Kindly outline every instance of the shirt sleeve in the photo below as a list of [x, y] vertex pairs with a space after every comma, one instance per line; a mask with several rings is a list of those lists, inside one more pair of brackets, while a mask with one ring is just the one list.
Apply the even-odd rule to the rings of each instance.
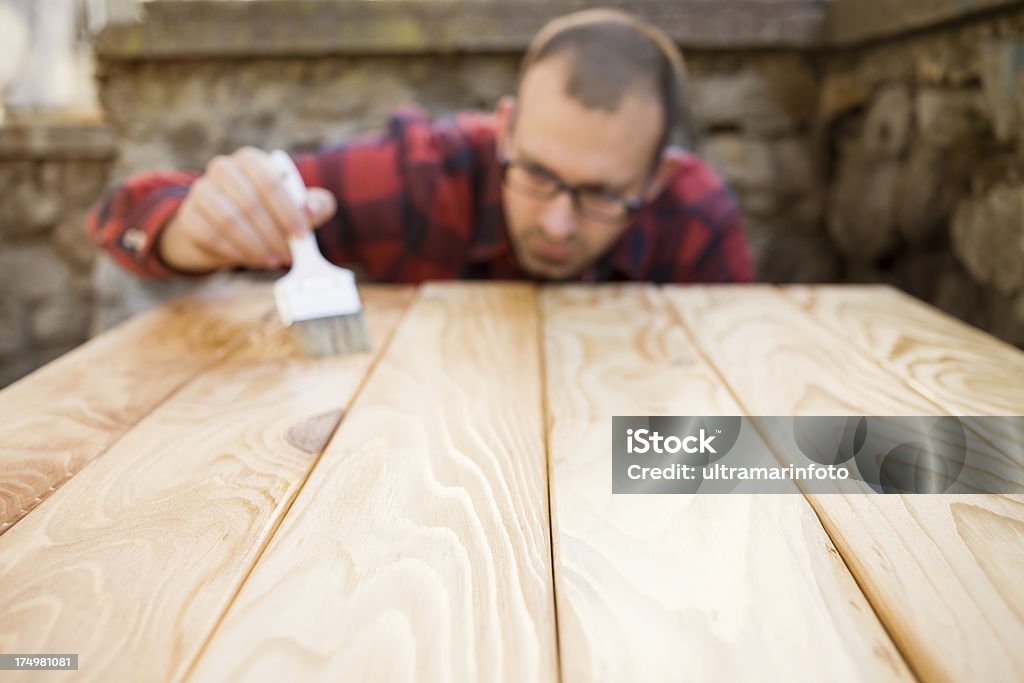
[[[468, 248], [473, 201], [471, 172], [475, 165], [471, 135], [455, 123], [436, 125], [426, 114], [415, 109], [398, 111], [385, 132], [360, 136], [343, 144], [292, 156], [307, 186], [327, 189], [337, 198], [337, 212], [315, 231], [322, 253], [337, 265], [361, 265], [373, 279], [391, 283], [457, 276]], [[92, 210], [88, 223], [90, 237], [128, 271], [144, 277], [163, 278], [183, 275], [161, 261], [155, 248], [163, 229], [179, 209], [198, 173], [160, 172], [132, 176], [112, 189]]]
[[[184, 202], [193, 182], [203, 174], [197, 172], [175, 171], [138, 173], [113, 186], [92, 208], [87, 219], [87, 230], [90, 238], [128, 272], [144, 278], [163, 279], [178, 277], [196, 277], [202, 274], [180, 272], [163, 262], [156, 247], [163, 231]], [[348, 167], [346, 150], [341, 148], [320, 153], [296, 155], [296, 162], [307, 186], [325, 187], [339, 197], [339, 202], [345, 202], [343, 189], [358, 194], [363, 186], [341, 185], [341, 170]], [[317, 237], [328, 258], [337, 263], [351, 261], [353, 256], [347, 247], [352, 240], [342, 238], [344, 231], [341, 218], [347, 214], [341, 211], [317, 231]], [[383, 149], [367, 156], [375, 157], [378, 167], [389, 152]], [[368, 140], [363, 146], [374, 146]]]
[[320, 248], [328, 259], [339, 264], [358, 263], [372, 279], [385, 282], [419, 282], [427, 279], [455, 277], [461, 271], [470, 239], [473, 198], [472, 173], [476, 163], [470, 134], [456, 120], [436, 122], [419, 110], [410, 108], [396, 113], [383, 133], [359, 137], [335, 148], [295, 157], [296, 164], [308, 185], [328, 188], [338, 200], [337, 212], [317, 233]]
[[702, 221], [708, 222], [710, 238], [707, 244], [692, 264], [692, 281], [704, 283], [752, 283], [755, 279], [755, 266], [741, 209], [733, 193], [723, 185], [722, 189], [704, 203]]
[[163, 263], [157, 254], [156, 245], [162, 230], [176, 213], [198, 173], [173, 171], [136, 174], [126, 179], [109, 190], [92, 208], [87, 219], [87, 230], [91, 239], [109, 254], [122, 267], [133, 274], [150, 278], [168, 278], [182, 274]]
[[665, 254], [673, 261], [667, 269], [671, 274], [668, 280], [683, 283], [749, 283], [755, 280], [755, 265], [741, 208], [734, 194], [722, 178], [708, 165], [694, 156], [689, 156], [683, 171], [671, 191], [676, 207], [685, 207], [680, 222], [685, 229], [675, 233], [679, 239]]

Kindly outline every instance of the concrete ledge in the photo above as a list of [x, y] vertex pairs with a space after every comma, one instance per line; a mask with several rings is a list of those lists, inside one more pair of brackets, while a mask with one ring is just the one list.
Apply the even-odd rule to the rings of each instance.
[[116, 153], [115, 138], [112, 129], [100, 124], [61, 124], [49, 123], [31, 124], [30, 123], [0, 125], [0, 160], [25, 159], [29, 160], [52, 159], [86, 159], [103, 160], [113, 158]]
[[893, 37], [910, 32], [928, 28], [952, 21], [963, 19], [982, 12], [1013, 7], [1024, 8], [1022, 0], [833, 0], [827, 19], [827, 33], [829, 46], [846, 47]]
[[[521, 51], [544, 22], [567, 12], [594, 5], [588, 0], [517, 0], [513, 2], [482, 2], [467, 0], [266, 0], [258, 2], [163, 1], [145, 3], [142, 22], [110, 25], [102, 30], [95, 43], [97, 53], [103, 60], [258, 57]], [[827, 3], [815, 0], [613, 0], [602, 6], [618, 6], [650, 19], [686, 48], [810, 48], [823, 43]]]

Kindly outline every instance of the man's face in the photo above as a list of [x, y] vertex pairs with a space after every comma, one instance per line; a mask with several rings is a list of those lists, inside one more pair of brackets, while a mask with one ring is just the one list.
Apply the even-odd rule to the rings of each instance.
[[[531, 67], [520, 85], [518, 105], [506, 99], [498, 106], [499, 152], [514, 162], [524, 164], [574, 186], [634, 199], [644, 192], [652, 173], [651, 163], [662, 129], [662, 109], [656, 97], [641, 92], [627, 94], [614, 112], [588, 108], [565, 93], [566, 68], [562, 58], [550, 58]], [[506, 185], [503, 190], [505, 214], [512, 245], [522, 270], [536, 277], [554, 280], [572, 278], [588, 267], [611, 247], [629, 224], [628, 215], [611, 222], [596, 220], [578, 213], [568, 192], [561, 192], [550, 198], [539, 198]]]

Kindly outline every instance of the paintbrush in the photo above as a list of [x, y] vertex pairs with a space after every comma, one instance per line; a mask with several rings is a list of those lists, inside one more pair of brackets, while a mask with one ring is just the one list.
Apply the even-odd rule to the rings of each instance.
[[[319, 249], [314, 235], [311, 230], [303, 236], [288, 239], [293, 262], [291, 270], [274, 284], [274, 292], [278, 311], [283, 323], [290, 329], [298, 343], [308, 355], [315, 356], [370, 351], [370, 341], [363, 314], [363, 310], [353, 271], [335, 266], [326, 260]], [[306, 196], [306, 187], [290, 156], [281, 150], [271, 152], [272, 161], [283, 178], [286, 189], [292, 201], [304, 211]]]

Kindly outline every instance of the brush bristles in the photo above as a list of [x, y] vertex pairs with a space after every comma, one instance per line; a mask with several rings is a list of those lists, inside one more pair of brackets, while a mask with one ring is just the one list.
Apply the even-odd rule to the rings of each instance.
[[306, 354], [312, 356], [323, 356], [347, 353], [367, 352], [371, 350], [370, 342], [362, 312], [352, 314], [327, 317], [303, 321], [297, 321], [291, 325], [290, 329]]

